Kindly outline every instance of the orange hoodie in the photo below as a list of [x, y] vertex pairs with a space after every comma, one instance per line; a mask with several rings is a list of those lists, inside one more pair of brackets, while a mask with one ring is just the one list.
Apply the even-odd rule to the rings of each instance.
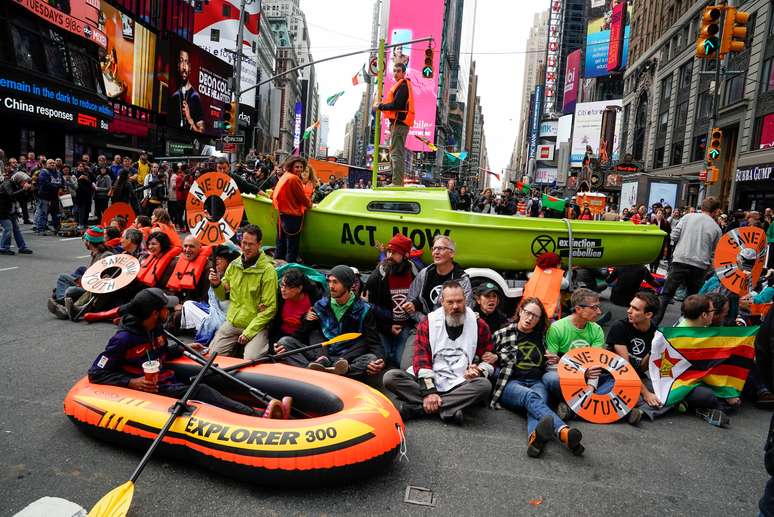
[[300, 216], [304, 215], [305, 211], [311, 207], [311, 201], [307, 196], [300, 178], [294, 174], [286, 172], [280, 179], [272, 194], [273, 206], [282, 214]]

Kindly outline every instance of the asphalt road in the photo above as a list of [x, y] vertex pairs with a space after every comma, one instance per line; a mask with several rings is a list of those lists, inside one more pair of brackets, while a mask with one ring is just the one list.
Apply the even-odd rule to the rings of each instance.
[[[183, 463], [154, 458], [138, 481], [130, 515], [386, 515], [669, 515], [754, 515], [767, 477], [763, 464], [762, 449], [770, 415], [748, 406], [732, 419], [731, 429], [715, 429], [692, 415], [669, 415], [636, 428], [623, 423], [606, 426], [579, 423], [587, 453], [578, 459], [552, 442], [540, 460], [526, 457], [526, 419], [510, 412], [483, 409], [469, 415], [463, 428], [428, 420], [407, 423], [408, 461], [396, 462], [390, 470], [352, 486], [334, 489], [294, 490], [269, 490], [235, 481]], [[88, 509], [104, 494], [127, 479], [139, 459], [139, 454], [98, 442], [79, 432], [62, 413], [62, 400], [73, 383], [80, 378], [115, 328], [110, 325], [62, 322], [53, 318], [44, 307], [59, 272], [66, 272], [85, 262], [86, 251], [80, 241], [26, 234], [35, 255], [0, 258], [0, 350], [3, 368], [0, 377], [0, 515], [12, 515], [34, 500], [47, 495], [67, 498]], [[403, 503], [408, 484], [432, 489], [436, 500], [435, 509]]]

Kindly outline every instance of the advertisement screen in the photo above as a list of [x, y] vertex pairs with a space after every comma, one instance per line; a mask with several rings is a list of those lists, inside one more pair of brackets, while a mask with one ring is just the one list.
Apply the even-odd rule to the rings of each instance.
[[569, 54], [567, 59], [562, 109], [562, 113], [573, 113], [578, 95], [579, 86], [581, 49], [577, 49]]
[[652, 207], [655, 203], [659, 203], [663, 206], [667, 206], [674, 207], [676, 202], [677, 190], [678, 184], [673, 183], [650, 182], [650, 190], [648, 202], [648, 207]]
[[130, 16], [121, 12], [105, 2], [101, 3], [100, 27], [107, 36], [107, 47], [100, 50], [100, 66], [106, 93], [109, 98], [150, 110], [153, 106], [153, 82], [156, 42], [156, 35], [133, 20]]
[[89, 41], [97, 43], [100, 47], [105, 48], [107, 44], [107, 39], [102, 29], [97, 29], [100, 10], [100, 0], [74, 0], [57, 2], [41, 0], [15, 0], [16, 3], [47, 22]]
[[156, 70], [158, 111], [167, 114], [167, 124], [172, 127], [218, 137], [222, 132], [215, 123], [222, 120], [223, 108], [230, 103], [232, 94], [230, 83], [233, 71], [231, 66], [192, 44], [178, 38], [164, 41], [160, 44]]
[[[610, 52], [611, 34], [615, 19], [613, 15], [616, 7], [623, 0], [588, 0], [589, 4], [587, 9], [589, 22], [587, 26], [587, 30], [584, 77], [586, 78], [603, 77], [609, 75], [608, 61]], [[620, 53], [620, 63], [617, 69], [621, 70], [625, 68], [627, 63], [630, 34], [630, 23], [632, 8], [630, 4], [627, 9], [622, 12], [620, 7], [616, 12], [622, 14], [628, 13], [625, 17], [622, 46]]]
[[768, 114], [763, 117], [761, 125], [761, 134], [759, 148], [761, 149], [774, 147], [774, 114]]
[[[210, 0], [202, 4], [201, 11], [196, 12], [194, 20], [194, 44], [235, 67], [236, 44], [239, 22], [239, 12], [240, 0]], [[256, 50], [259, 46], [258, 38], [260, 23], [260, 8], [261, 2], [247, 2], [245, 9], [246, 13], [243, 37], [241, 80], [240, 90], [254, 86], [258, 75]], [[241, 96], [240, 103], [255, 109], [256, 90], [254, 89]]]
[[[618, 161], [619, 155], [621, 124], [616, 124], [614, 115], [622, 110], [622, 99], [584, 103], [580, 103], [576, 105], [571, 148], [571, 166], [576, 167], [581, 166], [587, 153], [603, 161]], [[612, 136], [612, 145], [609, 141]]]
[[[440, 46], [444, 13], [444, 0], [426, 0], [420, 3], [413, 0], [391, 0], [387, 33], [388, 44], [400, 43], [427, 36], [432, 36], [436, 42], [433, 60], [433, 78], [427, 79], [422, 76], [422, 70], [424, 66], [425, 50], [429, 47], [427, 42], [395, 47], [388, 50], [385, 66], [384, 85], [385, 94], [393, 86], [392, 67], [395, 62], [405, 63], [407, 70], [406, 75], [412, 84], [415, 112], [415, 119], [406, 142], [406, 148], [413, 151], [430, 151], [415, 135], [434, 143], [440, 57]], [[389, 129], [386, 123], [382, 126], [382, 143], [389, 142]]]
[[636, 207], [637, 201], [638, 186], [638, 182], [633, 182], [622, 183], [621, 189], [619, 211], [621, 211], [625, 208], [629, 208]]

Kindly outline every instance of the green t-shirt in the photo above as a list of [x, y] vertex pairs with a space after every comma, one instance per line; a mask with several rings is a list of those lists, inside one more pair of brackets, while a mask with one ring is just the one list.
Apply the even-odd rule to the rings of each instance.
[[553, 353], [561, 355], [567, 352], [571, 349], [591, 346], [592, 347], [604, 348], [604, 342], [605, 342], [603, 329], [596, 322], [590, 322], [582, 329], [578, 329], [571, 321], [570, 315], [555, 322], [550, 326], [546, 336], [547, 351]]

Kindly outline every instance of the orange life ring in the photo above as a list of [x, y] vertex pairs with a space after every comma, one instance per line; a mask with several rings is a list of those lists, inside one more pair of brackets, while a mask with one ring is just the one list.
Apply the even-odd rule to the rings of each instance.
[[[275, 396], [294, 396], [294, 407], [317, 416], [307, 419], [275, 420], [245, 416], [203, 403], [192, 401], [193, 412], [177, 419], [163, 440], [161, 448], [170, 454], [191, 460], [224, 474], [266, 485], [280, 485], [285, 488], [338, 483], [355, 480], [387, 468], [392, 462], [404, 438], [405, 427], [397, 410], [383, 394], [366, 385], [347, 378], [281, 364], [262, 364], [239, 370], [239, 379]], [[169, 416], [168, 410], [175, 400], [163, 396], [122, 387], [93, 384], [83, 377], [69, 392], [64, 401], [64, 414], [86, 431], [121, 445], [145, 445], [154, 438]], [[164, 365], [173, 369], [179, 379], [186, 379], [198, 372], [201, 366], [184, 357]], [[242, 361], [235, 358], [218, 357], [218, 363], [222, 368]]]
[[[198, 238], [204, 244], [217, 245], [222, 243], [234, 236], [241, 223], [244, 211], [244, 207], [240, 192], [234, 179], [223, 173], [212, 172], [204, 174], [195, 180], [189, 191], [186, 203], [186, 218], [190, 233]], [[218, 205], [222, 203], [223, 214], [209, 214], [206, 209], [205, 203], [212, 198], [220, 201], [213, 201]]]
[[[767, 240], [765, 232], [761, 228], [748, 226], [734, 229], [724, 234], [720, 239], [716, 247], [713, 262], [714, 270], [722, 285], [731, 291], [741, 296], [747, 295], [751, 287], [756, 285], [762, 271], [767, 248]], [[745, 249], [749, 249], [750, 256], [754, 255], [755, 261], [745, 268], [740, 267], [741, 255]]]
[[[641, 382], [634, 368], [625, 360], [616, 354], [601, 348], [585, 347], [571, 350], [561, 357], [557, 370], [559, 377], [562, 394], [570, 409], [589, 422], [604, 424], [614, 422], [627, 415], [639, 400]], [[587, 385], [585, 378], [586, 369], [600, 367], [608, 371], [614, 379], [614, 386], [607, 394], [596, 393], [593, 388]]]
[[140, 264], [137, 258], [128, 254], [119, 254], [105, 257], [91, 265], [82, 276], [81, 281], [81, 285], [86, 291], [97, 294], [104, 294], [116, 291], [130, 284], [137, 276], [140, 270]]
[[136, 217], [136, 213], [130, 204], [123, 202], [117, 202], [111, 204], [103, 213], [101, 221], [103, 227], [109, 226], [112, 219], [119, 215], [125, 217], [127, 221], [127, 225], [132, 225]]

